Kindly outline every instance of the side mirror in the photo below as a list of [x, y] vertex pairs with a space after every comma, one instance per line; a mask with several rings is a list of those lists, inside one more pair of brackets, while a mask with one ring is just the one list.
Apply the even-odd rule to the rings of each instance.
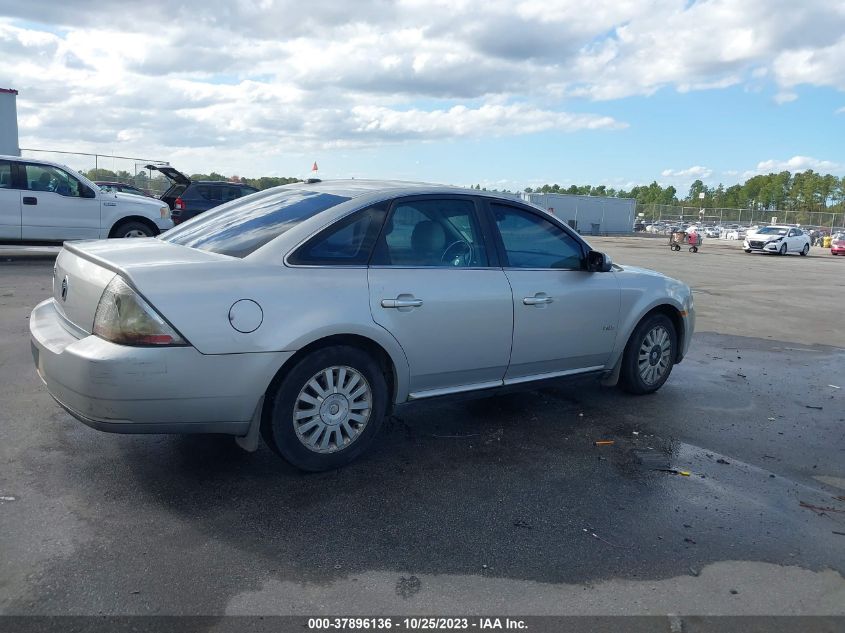
[[588, 272], [608, 272], [612, 270], [612, 261], [610, 257], [604, 253], [597, 251], [590, 251], [587, 255], [586, 263]]
[[80, 193], [82, 198], [95, 198], [96, 196], [95, 191], [86, 185], [81, 185], [81, 189]]

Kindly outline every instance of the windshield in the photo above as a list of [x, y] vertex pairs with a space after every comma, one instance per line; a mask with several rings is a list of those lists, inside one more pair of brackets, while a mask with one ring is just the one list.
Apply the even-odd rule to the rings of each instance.
[[755, 232], [758, 234], [765, 234], [785, 236], [787, 233], [787, 229], [778, 227], [762, 227]]
[[274, 188], [241, 198], [208, 211], [162, 235], [160, 239], [172, 243], [235, 257], [244, 257], [303, 221], [325, 210], [351, 199], [346, 197], [296, 189], [282, 189]]

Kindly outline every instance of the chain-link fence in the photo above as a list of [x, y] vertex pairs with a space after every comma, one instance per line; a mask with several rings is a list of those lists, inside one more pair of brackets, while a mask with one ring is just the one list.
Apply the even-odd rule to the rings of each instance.
[[145, 169], [146, 165], [170, 165], [167, 161], [152, 159], [88, 153], [30, 149], [22, 148], [21, 155], [26, 158], [46, 160], [64, 164], [95, 182], [117, 182], [133, 186], [151, 195], [158, 196], [165, 192], [171, 184], [164, 176], [155, 171]]
[[758, 209], [714, 208], [706, 208], [651, 204], [637, 204], [637, 218], [639, 222], [648, 223], [661, 222], [671, 224], [701, 222], [707, 225], [720, 225], [735, 224], [741, 226], [749, 226], [774, 223], [792, 224], [829, 231], [842, 231], [845, 224], [845, 214], [841, 211], [834, 212], [818, 211]]

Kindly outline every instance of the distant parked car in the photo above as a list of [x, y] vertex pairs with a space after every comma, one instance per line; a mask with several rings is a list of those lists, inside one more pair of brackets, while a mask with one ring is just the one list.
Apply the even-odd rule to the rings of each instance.
[[166, 166], [146, 165], [147, 169], [160, 171], [171, 183], [170, 188], [161, 196], [161, 200], [167, 203], [170, 208], [174, 224], [179, 224], [203, 212], [222, 204], [242, 197], [257, 192], [256, 188], [235, 182], [221, 181], [192, 181], [189, 177], [172, 167]]
[[845, 233], [836, 233], [832, 236], [831, 245], [831, 254], [836, 255], [845, 254]]
[[805, 256], [810, 252], [810, 239], [800, 228], [777, 225], [760, 227], [754, 232], [749, 232], [745, 239], [743, 246], [746, 253], [750, 253], [754, 251], [772, 253], [782, 255], [792, 252]]
[[125, 193], [149, 197], [154, 197], [149, 191], [145, 191], [128, 184], [117, 182], [113, 182], [95, 181], [95, 183], [102, 191], [114, 193]]
[[646, 225], [643, 223], [636, 223], [633, 228], [634, 232], [644, 232], [646, 229]]
[[94, 183], [65, 165], [43, 160], [35, 160], [13, 156], [0, 156], [0, 241], [59, 242], [73, 240], [118, 237], [152, 237], [173, 227], [169, 208], [158, 199], [104, 191]]

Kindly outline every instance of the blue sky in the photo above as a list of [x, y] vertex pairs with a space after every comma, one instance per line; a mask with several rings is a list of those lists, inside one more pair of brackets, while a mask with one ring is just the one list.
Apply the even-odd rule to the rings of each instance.
[[[294, 0], [269, 0], [261, 4], [208, 0], [179, 4], [150, 1], [143, 10], [126, 13], [120, 0], [34, 0], [9, 6], [0, 22], [0, 86], [17, 88], [21, 146], [163, 159], [186, 171], [245, 175], [304, 175], [316, 159], [323, 177], [387, 177], [515, 189], [543, 184], [606, 184], [617, 188], [657, 181], [685, 191], [695, 178], [728, 185], [760, 172], [809, 169], [845, 176], [845, 4], [819, 0], [644, 0], [624, 3], [598, 0], [586, 4], [572, 0], [381, 0], [344, 3], [334, 0], [313, 0], [306, 13]], [[115, 161], [113, 167], [131, 170], [135, 167]]]

